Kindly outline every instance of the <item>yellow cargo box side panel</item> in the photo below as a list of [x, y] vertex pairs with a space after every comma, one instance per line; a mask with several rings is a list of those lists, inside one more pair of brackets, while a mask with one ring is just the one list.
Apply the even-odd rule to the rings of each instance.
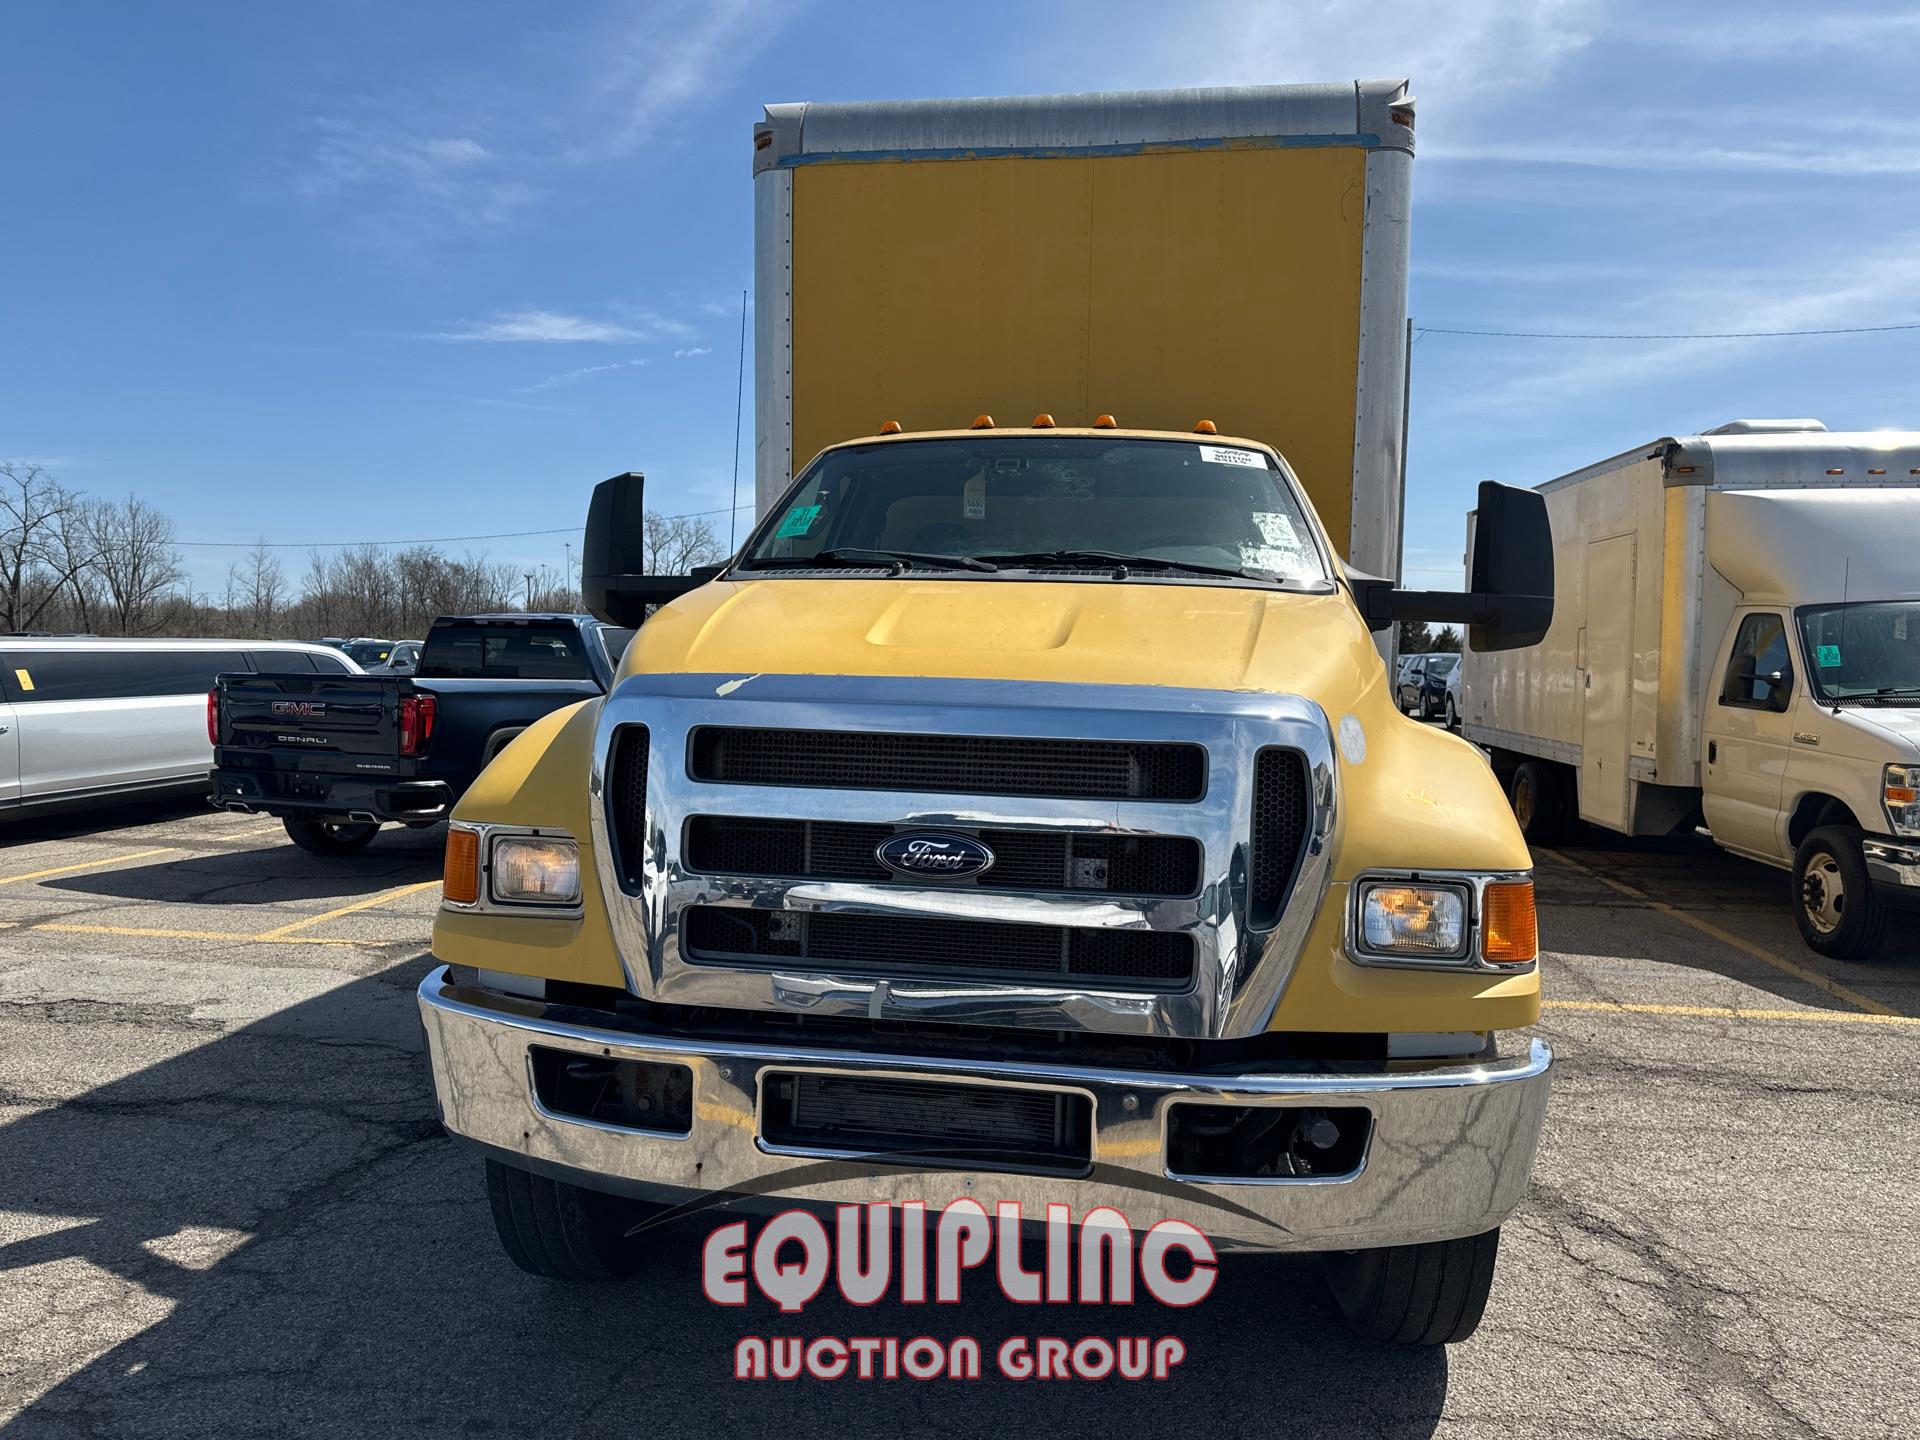
[[1124, 426], [1186, 430], [1204, 416], [1228, 433], [1264, 440], [1288, 457], [1341, 550], [1349, 536], [1366, 156], [1355, 146], [1181, 151], [1120, 156], [812, 164], [794, 170], [793, 452], [796, 462], [895, 418], [908, 430], [953, 428], [986, 411], [1002, 426], [1026, 424], [1041, 411], [1069, 426], [1108, 411]]

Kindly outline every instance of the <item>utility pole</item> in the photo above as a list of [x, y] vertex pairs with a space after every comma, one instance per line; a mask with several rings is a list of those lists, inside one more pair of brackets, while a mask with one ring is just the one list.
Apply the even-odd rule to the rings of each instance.
[[533, 584], [535, 577], [533, 573], [529, 572], [525, 574], [526, 590], [526, 597], [523, 609], [532, 610]]

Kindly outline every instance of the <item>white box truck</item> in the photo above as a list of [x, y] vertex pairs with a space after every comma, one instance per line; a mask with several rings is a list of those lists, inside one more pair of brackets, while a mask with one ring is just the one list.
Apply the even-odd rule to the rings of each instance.
[[1576, 819], [1630, 835], [1657, 835], [1703, 822], [1725, 850], [1790, 871], [1796, 919], [1809, 946], [1837, 958], [1866, 958], [1880, 947], [1890, 908], [1920, 894], [1920, 431], [1832, 433], [1816, 420], [1737, 421], [1697, 435], [1662, 438], [1544, 484], [1555, 549], [1556, 613], [1540, 647], [1464, 657], [1461, 682], [1464, 734], [1489, 749], [1528, 840], [1548, 844]]

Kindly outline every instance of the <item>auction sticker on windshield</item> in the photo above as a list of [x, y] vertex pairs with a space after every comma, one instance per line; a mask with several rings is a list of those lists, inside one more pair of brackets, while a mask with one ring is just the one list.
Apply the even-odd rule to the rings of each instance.
[[1265, 469], [1265, 458], [1255, 451], [1225, 447], [1200, 445], [1198, 449], [1203, 461], [1210, 463], [1234, 465]]
[[780, 539], [803, 536], [809, 532], [820, 513], [822, 506], [818, 504], [808, 505], [797, 505], [791, 508], [778, 527], [773, 538]]

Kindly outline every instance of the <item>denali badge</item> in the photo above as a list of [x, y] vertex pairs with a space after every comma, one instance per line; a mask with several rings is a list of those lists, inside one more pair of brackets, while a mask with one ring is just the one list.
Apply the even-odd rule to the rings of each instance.
[[308, 717], [317, 717], [323, 714], [326, 708], [324, 702], [288, 701], [271, 702], [271, 713], [277, 715]]
[[960, 879], [979, 875], [995, 863], [993, 852], [979, 841], [961, 835], [920, 833], [894, 836], [876, 848], [875, 855], [882, 865], [899, 875], [924, 879]]

